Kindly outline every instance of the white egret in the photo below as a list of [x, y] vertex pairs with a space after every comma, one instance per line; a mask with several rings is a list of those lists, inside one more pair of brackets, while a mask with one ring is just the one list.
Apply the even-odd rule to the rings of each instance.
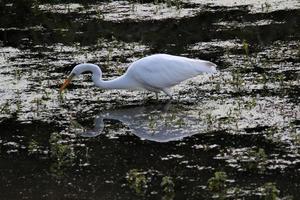
[[92, 79], [96, 87], [107, 89], [145, 89], [156, 93], [163, 92], [172, 98], [172, 95], [170, 89], [172, 86], [176, 85], [185, 80], [196, 76], [202, 73], [216, 73], [216, 64], [208, 61], [164, 54], [156, 54], [142, 58], [132, 63], [123, 75], [115, 79], [106, 81], [102, 80], [102, 72], [98, 65], [87, 63], [76, 65], [73, 69], [68, 77], [60, 88], [60, 93], [64, 90], [74, 77], [77, 76], [86, 71], [92, 72]]

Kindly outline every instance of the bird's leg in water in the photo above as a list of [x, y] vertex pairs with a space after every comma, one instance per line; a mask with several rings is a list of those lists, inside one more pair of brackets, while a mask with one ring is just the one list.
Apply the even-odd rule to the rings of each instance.
[[171, 98], [169, 99], [173, 99], [171, 92], [172, 91], [168, 88], [163, 88], [162, 91], [167, 95]]
[[172, 101], [170, 98], [166, 103], [162, 104], [162, 108], [161, 111], [166, 112], [168, 111], [171, 105]]

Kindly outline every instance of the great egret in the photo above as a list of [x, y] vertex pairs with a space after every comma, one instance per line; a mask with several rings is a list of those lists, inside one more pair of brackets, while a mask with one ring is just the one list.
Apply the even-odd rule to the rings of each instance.
[[196, 76], [202, 73], [216, 73], [216, 64], [208, 61], [164, 54], [154, 54], [156, 55], [147, 56], [132, 63], [123, 75], [115, 79], [106, 81], [102, 80], [102, 72], [98, 65], [88, 63], [80, 64], [75, 66], [68, 77], [60, 88], [60, 93], [64, 90], [74, 77], [77, 76], [86, 71], [92, 72], [92, 79], [96, 87], [107, 89], [145, 89], [156, 93], [156, 94], [162, 91], [172, 99], [172, 95], [170, 89], [172, 86], [176, 85], [185, 80]]

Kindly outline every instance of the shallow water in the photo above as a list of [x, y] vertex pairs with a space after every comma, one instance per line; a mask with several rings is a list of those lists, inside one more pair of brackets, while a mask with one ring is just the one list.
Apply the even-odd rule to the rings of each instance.
[[[191, 1], [94, 1], [84, 2], [73, 0], [65, 2], [45, 0], [37, 1], [0, 2], [0, 21], [0, 185], [0, 199], [213, 199], [260, 199], [276, 197], [288, 199], [299, 199], [300, 134], [299, 129], [299, 76], [300, 62], [299, 31], [299, 1], [283, 1], [266, 0], [262, 1]], [[89, 74], [85, 74], [71, 84], [63, 95], [57, 93], [62, 81], [77, 63], [90, 62], [101, 66], [105, 79], [111, 79], [121, 75], [134, 60], [155, 53], [167, 53], [208, 60], [217, 63], [219, 73], [212, 76], [205, 74], [189, 80], [173, 88], [175, 100], [170, 102], [164, 94], [160, 94], [157, 101], [154, 94], [141, 91], [107, 91], [92, 87]]]

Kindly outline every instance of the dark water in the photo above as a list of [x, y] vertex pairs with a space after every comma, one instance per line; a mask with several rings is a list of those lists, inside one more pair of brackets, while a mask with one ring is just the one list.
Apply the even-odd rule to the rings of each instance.
[[[40, 0], [0, 1], [0, 192], [0, 199], [204, 199], [299, 199], [300, 154], [299, 109], [299, 78], [300, 60], [299, 33], [300, 5], [298, 1], [254, 1], [234, 3], [226, 0], [217, 2], [211, 1], [58, 1]], [[209, 60], [218, 64], [219, 73], [213, 76], [203, 75], [185, 82], [173, 89], [175, 101], [168, 102], [168, 98], [161, 93], [157, 101], [154, 94], [138, 91], [107, 91], [92, 87], [90, 75], [86, 74], [74, 81], [62, 96], [57, 92], [64, 78], [77, 63], [90, 62], [100, 65], [106, 79], [111, 79], [123, 73], [132, 61], [155, 53], [167, 53]]]

